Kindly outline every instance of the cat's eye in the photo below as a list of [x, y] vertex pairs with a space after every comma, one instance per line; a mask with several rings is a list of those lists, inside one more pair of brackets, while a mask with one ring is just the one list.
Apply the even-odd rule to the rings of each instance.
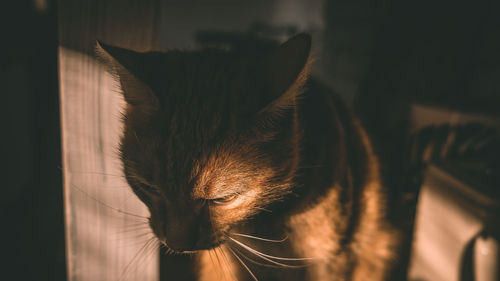
[[212, 203], [217, 204], [226, 204], [232, 202], [235, 198], [236, 200], [237, 194], [235, 194], [237, 193], [233, 194], [218, 198], [214, 198], [210, 200]]

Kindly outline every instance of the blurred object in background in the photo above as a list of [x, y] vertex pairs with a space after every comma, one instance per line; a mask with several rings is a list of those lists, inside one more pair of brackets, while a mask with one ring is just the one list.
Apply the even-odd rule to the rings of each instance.
[[500, 117], [479, 113], [468, 113], [419, 104], [412, 107], [412, 131], [420, 131], [421, 153], [431, 159], [427, 159], [428, 163], [434, 163], [423, 174], [424, 180], [420, 189], [415, 190], [418, 200], [409, 271], [409, 280], [440, 281], [498, 281], [499, 274], [498, 244], [500, 240], [500, 140], [498, 136]]
[[446, 281], [474, 280], [479, 281], [497, 281], [499, 272], [498, 245], [500, 238], [498, 230], [500, 223], [500, 197], [498, 193], [498, 186], [490, 186], [486, 189], [478, 190], [477, 186], [468, 185], [461, 179], [461, 175], [467, 172], [459, 168], [432, 166], [428, 171], [420, 192], [415, 225], [415, 231], [409, 271], [409, 280]]
[[500, 280], [500, 258], [499, 249], [500, 251], [499, 242], [499, 236], [494, 237], [486, 234], [483, 234], [475, 239], [473, 248], [474, 248], [473, 256], [474, 260], [473, 266], [474, 270], [474, 280], [479, 281], [493, 281]]
[[[351, 60], [346, 65], [360, 70], [351, 80], [347, 80], [347, 67], [339, 68], [335, 76], [337, 87], [351, 83], [356, 89], [354, 93], [354, 108], [371, 137], [385, 173], [385, 183], [389, 186], [390, 208], [394, 223], [400, 227], [404, 233], [400, 271], [406, 270], [407, 257], [410, 251], [414, 217], [419, 190], [412, 184], [408, 184], [405, 171], [407, 160], [407, 142], [414, 122], [434, 119], [434, 115], [421, 116], [418, 120], [411, 120], [411, 107], [416, 103], [461, 112], [475, 112], [483, 115], [500, 116], [500, 38], [499, 34], [500, 26], [500, 1], [493, 0], [463, 1], [442, 0], [400, 1], [356, 1], [350, 2], [333, 0], [327, 5], [336, 6], [337, 17], [333, 17], [334, 12], [327, 10], [327, 29], [337, 31], [324, 34], [325, 43], [338, 41], [347, 48], [339, 49], [327, 47], [325, 53], [330, 53], [328, 64], [333, 65], [338, 62], [343, 49]], [[394, 280], [403, 280], [405, 272], [398, 272]], [[361, 45], [362, 52], [353, 53], [353, 46]], [[340, 14], [339, 11], [357, 11], [353, 14]], [[351, 29], [346, 23], [349, 19], [353, 22]], [[454, 124], [452, 120], [447, 119], [445, 123]]]

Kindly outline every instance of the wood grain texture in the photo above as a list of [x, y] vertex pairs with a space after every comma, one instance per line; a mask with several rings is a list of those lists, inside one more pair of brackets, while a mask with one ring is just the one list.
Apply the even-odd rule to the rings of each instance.
[[148, 214], [146, 208], [130, 191], [123, 177], [120, 161], [117, 156], [117, 147], [121, 130], [120, 116], [124, 101], [119, 93], [118, 85], [95, 59], [94, 51], [96, 38], [115, 45], [138, 50], [159, 49], [156, 27], [156, 22], [159, 4], [156, 0], [119, 1], [77, 0], [59, 1], [59, 60], [65, 205], [66, 238], [68, 270], [68, 281], [91, 280], [158, 280], [158, 252], [153, 244], [146, 244], [147, 239], [152, 237], [145, 218]]

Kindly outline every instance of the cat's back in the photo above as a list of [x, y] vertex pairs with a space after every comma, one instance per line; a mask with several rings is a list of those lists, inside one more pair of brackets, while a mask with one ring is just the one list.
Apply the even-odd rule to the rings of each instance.
[[304, 135], [303, 142], [303, 175], [309, 175], [302, 179], [302, 184], [310, 191], [303, 198], [313, 198], [303, 212], [291, 218], [295, 237], [301, 237], [302, 244], [296, 244], [297, 250], [302, 256], [311, 256], [320, 257], [320, 262], [314, 265], [308, 280], [329, 280], [333, 278], [345, 278], [345, 280], [384, 280], [398, 243], [398, 235], [386, 221], [386, 191], [380, 176], [380, 168], [369, 138], [364, 129], [350, 109], [342, 100], [329, 89], [312, 78], [306, 85], [306, 92], [298, 99]]

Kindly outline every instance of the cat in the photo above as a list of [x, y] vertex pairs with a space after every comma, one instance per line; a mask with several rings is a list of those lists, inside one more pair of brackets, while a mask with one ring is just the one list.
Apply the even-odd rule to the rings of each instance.
[[386, 191], [381, 180], [378, 162], [365, 131], [351, 112], [331, 91], [310, 77], [312, 64], [311, 37], [302, 32], [269, 52], [240, 52], [228, 50], [206, 49], [195, 51], [137, 52], [101, 43], [97, 47], [100, 58], [119, 82], [127, 105], [123, 117], [124, 129], [119, 148], [125, 177], [133, 191], [150, 211], [150, 228], [165, 249], [170, 253], [196, 256], [196, 271], [198, 280], [385, 280], [396, 258], [399, 236], [386, 220]]

